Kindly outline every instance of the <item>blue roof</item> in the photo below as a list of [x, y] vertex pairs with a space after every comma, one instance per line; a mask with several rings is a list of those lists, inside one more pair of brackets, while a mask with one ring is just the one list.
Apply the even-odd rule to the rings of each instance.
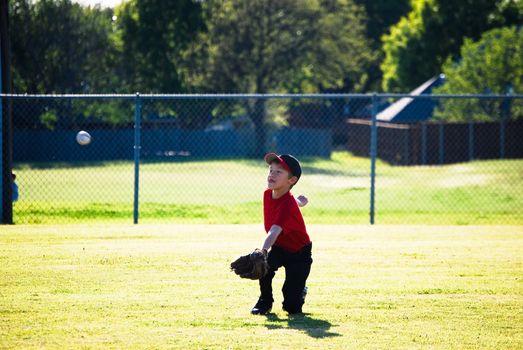
[[[415, 99], [408, 97], [404, 97], [393, 103], [377, 114], [377, 120], [380, 121], [400, 123], [417, 122], [427, 120], [431, 118], [436, 102], [432, 99], [425, 98], [421, 99]], [[443, 84], [445, 80], [445, 74], [441, 74], [430, 79], [412, 91], [409, 95], [416, 96], [426, 94], [431, 94], [433, 88], [437, 87]]]

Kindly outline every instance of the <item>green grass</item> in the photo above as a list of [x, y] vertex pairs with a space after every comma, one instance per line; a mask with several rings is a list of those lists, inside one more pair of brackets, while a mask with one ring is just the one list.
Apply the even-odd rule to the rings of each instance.
[[[523, 160], [499, 160], [495, 161], [482, 161], [442, 166], [395, 167], [381, 162], [377, 163], [376, 194], [376, 222], [386, 224], [408, 223], [417, 224], [484, 225], [523, 224]], [[246, 160], [197, 160], [193, 161], [153, 163], [147, 162], [140, 167], [140, 223], [168, 222], [187, 223], [257, 223], [262, 221], [261, 195], [266, 185], [266, 167], [262, 161]], [[36, 223], [61, 223], [102, 221], [107, 222], [131, 222], [133, 217], [134, 170], [131, 161], [87, 164], [17, 164], [15, 168], [20, 188], [20, 201], [15, 203], [14, 219], [17, 224]], [[304, 192], [310, 199], [310, 205], [302, 210], [308, 223], [328, 223], [364, 224], [369, 222], [370, 196], [370, 164], [368, 159], [355, 157], [346, 152], [335, 152], [330, 159], [302, 158], [304, 175], [293, 191], [296, 195]]]
[[308, 225], [313, 242], [313, 267], [308, 283], [309, 290], [303, 316], [288, 317], [281, 309], [282, 270], [274, 281], [275, 305], [270, 316], [253, 316], [248, 313], [258, 295], [257, 282], [237, 278], [227, 269], [230, 260], [260, 244], [264, 234], [261, 225], [183, 225], [177, 224], [97, 225], [18, 225], [1, 227], [0, 239], [0, 349], [78, 349], [428, 349], [522, 349], [523, 345], [523, 233], [521, 226], [412, 226]]

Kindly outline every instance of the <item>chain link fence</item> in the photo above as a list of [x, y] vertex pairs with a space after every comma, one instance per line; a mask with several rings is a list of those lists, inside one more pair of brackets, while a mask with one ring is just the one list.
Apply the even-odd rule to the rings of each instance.
[[[326, 95], [73, 95], [66, 96], [3, 95], [2, 117], [12, 119], [12, 165], [19, 198], [12, 203], [13, 222], [17, 224], [128, 222], [228, 223], [262, 223], [262, 193], [266, 185], [267, 168], [263, 161], [265, 152], [291, 153], [302, 161], [303, 175], [292, 193], [306, 195], [311, 202], [302, 211], [307, 223], [336, 223], [506, 225], [523, 225], [523, 96], [432, 96], [332, 94]], [[77, 144], [75, 137], [80, 130], [89, 132], [93, 140], [87, 145]], [[3, 188], [3, 210], [7, 210], [6, 192]]]

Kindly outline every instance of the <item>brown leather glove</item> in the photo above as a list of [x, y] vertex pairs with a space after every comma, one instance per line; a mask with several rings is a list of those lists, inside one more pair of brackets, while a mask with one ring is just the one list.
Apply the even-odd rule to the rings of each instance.
[[257, 248], [253, 252], [239, 257], [230, 264], [231, 270], [235, 272], [239, 277], [249, 279], [258, 280], [262, 278], [267, 274], [269, 267], [267, 261], [267, 252]]

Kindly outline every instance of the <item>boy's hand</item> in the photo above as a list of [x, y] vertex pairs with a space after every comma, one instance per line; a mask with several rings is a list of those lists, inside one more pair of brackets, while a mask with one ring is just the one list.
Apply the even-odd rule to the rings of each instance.
[[230, 264], [230, 269], [242, 278], [246, 278], [256, 280], [263, 278], [267, 273], [269, 269], [269, 266], [267, 262], [267, 252], [256, 248], [253, 252], [239, 257]]
[[296, 203], [297, 201], [298, 206], [303, 207], [308, 204], [308, 198], [306, 196], [302, 195], [301, 195], [296, 198]]

